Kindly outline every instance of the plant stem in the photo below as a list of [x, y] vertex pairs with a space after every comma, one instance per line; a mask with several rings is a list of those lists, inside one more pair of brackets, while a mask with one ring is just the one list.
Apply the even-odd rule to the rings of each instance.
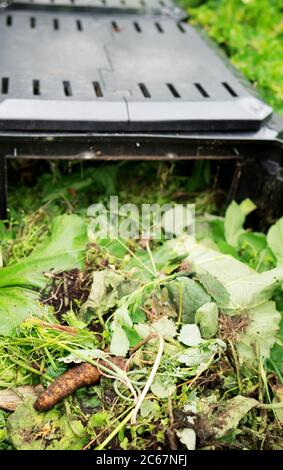
[[257, 406], [256, 404], [256, 408], [267, 410], [279, 409], [283, 408], [283, 402], [276, 402], [278, 403], [273, 403], [267, 404], [259, 403]]
[[107, 437], [95, 450], [103, 450], [111, 440], [115, 437], [128, 421], [132, 418], [134, 411], [135, 410], [131, 410], [129, 414], [119, 423], [116, 427]]
[[235, 365], [236, 372], [238, 385], [240, 395], [242, 392], [242, 385], [240, 371], [237, 354], [233, 343], [231, 340], [228, 340], [229, 344], [231, 348], [232, 353]]
[[137, 414], [141, 406], [150, 387], [153, 381], [159, 366], [162, 357], [164, 346], [164, 338], [160, 335], [158, 335], [160, 341], [159, 345], [159, 349], [152, 369], [146, 384], [139, 398], [133, 411], [132, 419], [131, 420], [132, 424], [136, 423]]
[[153, 269], [153, 271], [156, 277], [158, 274], [156, 268], [155, 262], [150, 249], [149, 242], [146, 242], [146, 248], [150, 258]]

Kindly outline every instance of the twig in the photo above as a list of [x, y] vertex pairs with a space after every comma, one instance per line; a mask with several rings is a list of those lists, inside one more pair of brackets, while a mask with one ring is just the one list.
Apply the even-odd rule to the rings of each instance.
[[169, 416], [170, 426], [166, 433], [168, 438], [169, 444], [171, 450], [177, 450], [176, 432], [174, 426], [174, 417], [172, 403], [172, 399], [170, 394], [168, 397], [168, 414]]
[[260, 403], [256, 405], [256, 408], [261, 409], [268, 410], [279, 409], [283, 408], [283, 402], [277, 402], [279, 403], [274, 403], [266, 404]]
[[42, 321], [38, 322], [38, 325], [41, 326], [55, 330], [62, 331], [66, 332], [72, 335], [76, 335], [78, 331], [77, 328], [68, 326], [52, 324]]
[[234, 361], [236, 371], [238, 386], [240, 395], [242, 392], [242, 384], [241, 379], [240, 370], [238, 362], [237, 354], [232, 341], [228, 339], [228, 343], [229, 343]]

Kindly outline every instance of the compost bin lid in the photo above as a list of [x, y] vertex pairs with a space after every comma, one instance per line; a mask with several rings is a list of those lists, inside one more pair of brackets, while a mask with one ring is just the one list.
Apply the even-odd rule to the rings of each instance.
[[91, 10], [92, 9], [98, 12], [108, 12], [117, 13], [121, 12], [125, 14], [129, 13], [150, 14], [160, 14], [171, 15], [177, 17], [182, 17], [187, 16], [185, 12], [175, 4], [169, 0], [0, 0], [0, 6], [15, 6], [19, 8], [32, 10], [41, 8], [44, 9], [48, 8], [53, 10], [60, 9], [82, 10], [85, 9]]
[[168, 16], [144, 15], [100, 14], [78, 11], [23, 10], [15, 8], [0, 11], [0, 131], [22, 130], [65, 132], [132, 132], [245, 131], [258, 130], [272, 113], [272, 109], [255, 96], [219, 55], [215, 48], [205, 40], [199, 32], [187, 23], [179, 22]]

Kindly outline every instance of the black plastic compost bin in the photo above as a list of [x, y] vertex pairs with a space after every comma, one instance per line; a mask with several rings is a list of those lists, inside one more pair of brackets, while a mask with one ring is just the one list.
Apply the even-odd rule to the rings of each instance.
[[63, 158], [100, 160], [135, 159], [236, 159], [255, 158], [261, 160], [266, 171], [277, 178], [281, 178], [281, 163], [283, 148], [283, 121], [263, 102], [206, 37], [187, 22], [185, 13], [166, 0], [39, 0], [30, 1], [20, 0], [1, 4], [0, 16], [0, 216], [6, 217], [7, 195], [6, 158]]

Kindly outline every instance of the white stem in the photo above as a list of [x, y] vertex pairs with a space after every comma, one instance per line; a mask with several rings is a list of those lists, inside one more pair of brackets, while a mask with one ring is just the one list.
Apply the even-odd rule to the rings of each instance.
[[151, 372], [143, 390], [141, 394], [133, 411], [133, 414], [131, 419], [131, 423], [134, 424], [136, 423], [137, 414], [140, 408], [153, 381], [159, 367], [163, 352], [164, 346], [164, 340], [162, 336], [158, 335], [160, 341], [159, 346], [158, 352], [153, 366]]

